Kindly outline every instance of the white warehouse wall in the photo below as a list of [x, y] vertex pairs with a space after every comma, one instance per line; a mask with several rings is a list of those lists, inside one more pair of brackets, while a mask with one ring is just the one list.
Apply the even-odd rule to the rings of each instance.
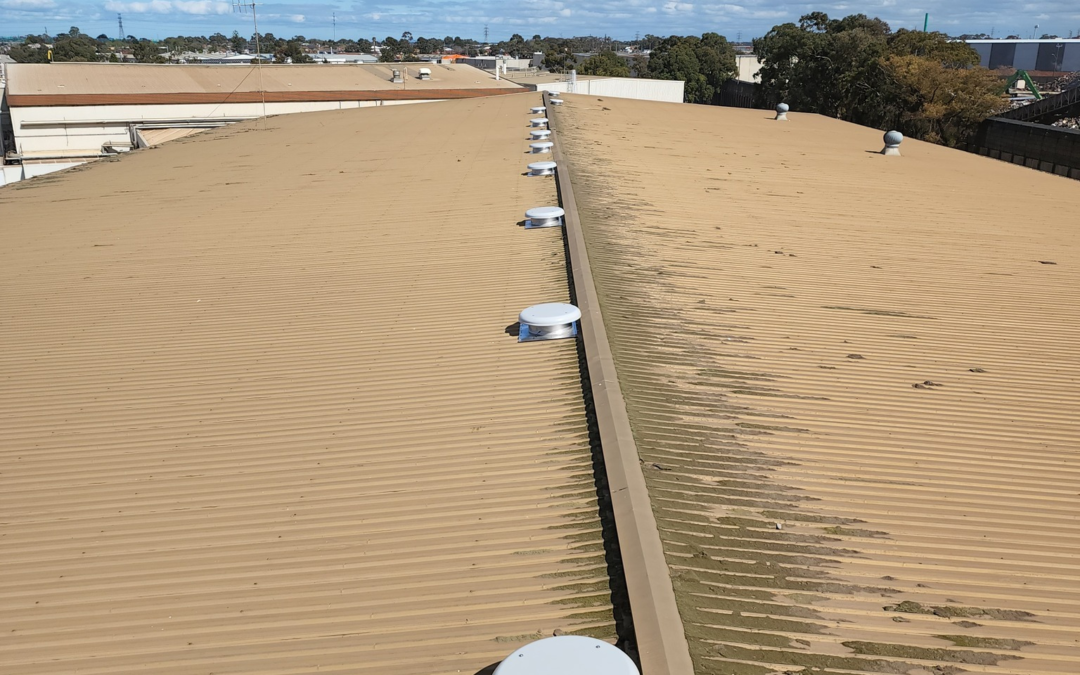
[[597, 78], [595, 79], [578, 79], [574, 91], [570, 92], [568, 82], [554, 82], [535, 85], [538, 90], [550, 91], [558, 93], [571, 93], [668, 102], [683, 102], [685, 82], [675, 80], [661, 80], [634, 78]]
[[[17, 152], [27, 158], [49, 156], [98, 155], [104, 146], [129, 147], [131, 143], [129, 125], [150, 122], [182, 124], [194, 120], [234, 120], [261, 117], [264, 113], [263, 103], [229, 103], [225, 104], [185, 104], [15, 107], [10, 110]], [[400, 101], [273, 102], [265, 104], [265, 115], [275, 115], [387, 105], [431, 102], [426, 100]]]

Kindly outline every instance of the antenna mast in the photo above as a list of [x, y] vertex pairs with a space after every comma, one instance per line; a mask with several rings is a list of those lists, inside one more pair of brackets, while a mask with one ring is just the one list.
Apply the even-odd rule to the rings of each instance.
[[125, 35], [122, 20], [122, 16], [119, 12], [118, 14], [119, 40], [122, 41], [125, 39]]
[[330, 53], [333, 54], [334, 52], [334, 47], [336, 43], [336, 12], [332, 13], [333, 21], [333, 42], [331, 46]]
[[256, 3], [252, 0], [233, 0], [233, 11], [244, 14], [249, 8], [252, 14], [256, 45], [256, 64], [259, 74], [259, 88], [261, 96], [262, 108], [262, 116], [264, 120], [266, 116], [265, 91], [261, 69], [262, 58], [260, 43], [260, 36], [258, 31], [257, 22]]

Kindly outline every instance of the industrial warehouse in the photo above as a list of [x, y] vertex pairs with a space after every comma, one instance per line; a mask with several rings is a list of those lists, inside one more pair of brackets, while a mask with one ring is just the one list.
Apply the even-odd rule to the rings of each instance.
[[247, 120], [0, 189], [4, 443], [0, 447], [0, 660], [15, 673], [510, 673], [509, 657], [553, 637], [584, 636], [618, 648], [643, 675], [841, 673], [1050, 675], [1080, 671], [1080, 355], [1077, 350], [1080, 235], [1069, 221], [1003, 218], [1018, 202], [1080, 202], [1077, 181], [913, 139], [883, 147], [881, 132], [826, 117], [585, 95], [515, 90], [423, 105], [336, 110]]

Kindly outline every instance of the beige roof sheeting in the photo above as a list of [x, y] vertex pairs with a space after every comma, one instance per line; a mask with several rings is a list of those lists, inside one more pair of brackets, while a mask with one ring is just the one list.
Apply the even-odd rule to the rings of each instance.
[[[792, 113], [786, 125], [765, 112], [567, 95], [567, 105], [549, 112], [571, 174], [603, 315], [698, 672], [758, 675], [783, 672], [994, 673], [1025, 675], [1080, 672], [1080, 306], [1080, 232], [1065, 205], [1080, 203], [1080, 183], [909, 139], [900, 158], [882, 157], [880, 132], [821, 117]], [[1023, 207], [1031, 203], [1061, 205], [1040, 216]]]
[[0, 660], [11, 673], [380, 673], [475, 673], [528, 641], [559, 629], [611, 638], [615, 634], [575, 341], [520, 344], [506, 332], [524, 306], [568, 298], [561, 232], [517, 228], [524, 209], [556, 199], [552, 180], [522, 177], [528, 149], [527, 118], [540, 96], [523, 96], [287, 116], [232, 126], [0, 190], [0, 286], [5, 310], [0, 340], [0, 415], [5, 421], [0, 453]]
[[152, 147], [157, 146], [170, 141], [178, 140], [206, 130], [205, 128], [186, 127], [174, 128], [152, 128], [138, 129], [139, 134], [147, 145]]
[[[351, 97], [365, 100], [377, 92], [381, 98], [456, 98], [521, 91], [522, 87], [504, 79], [498, 80], [486, 72], [466, 65], [415, 64], [341, 65], [310, 64], [301, 65], [227, 66], [64, 63], [60, 64], [16, 64], [8, 68], [8, 95], [11, 105], [82, 105], [112, 103], [185, 103], [219, 101], [247, 102], [260, 100], [279, 101], [326, 100]], [[417, 80], [416, 75], [421, 65], [431, 70], [431, 79]], [[394, 68], [408, 77], [400, 84], [392, 81]]]

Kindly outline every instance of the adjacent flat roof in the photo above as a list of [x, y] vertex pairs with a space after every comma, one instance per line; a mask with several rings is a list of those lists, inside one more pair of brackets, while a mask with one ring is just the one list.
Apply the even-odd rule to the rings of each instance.
[[11, 673], [162, 673], [226, 672], [475, 673], [529, 641], [562, 630], [614, 638], [610, 593], [575, 341], [517, 344], [513, 323], [526, 305], [569, 299], [561, 232], [520, 228], [524, 210], [556, 200], [553, 181], [526, 177], [529, 110], [541, 97], [523, 96], [285, 116], [232, 126], [0, 189], [0, 290], [4, 309], [0, 343], [0, 415], [5, 421], [0, 453], [0, 660]]
[[565, 106], [548, 111], [572, 179], [602, 313], [697, 669], [701, 673], [861, 672], [1060, 674], [1080, 671], [1080, 365], [1080, 233], [1068, 206], [1080, 203], [1080, 182], [909, 139], [901, 145], [902, 157], [881, 157], [881, 132], [813, 115], [789, 113], [790, 122], [775, 122], [772, 112], [567, 95]]
[[[226, 68], [209, 65], [172, 65], [56, 63], [52, 64], [14, 64], [8, 67], [8, 100], [12, 106], [190, 103], [226, 102], [351, 100], [388, 99], [439, 99], [462, 98], [521, 91], [521, 87], [504, 79], [497, 80], [482, 70], [462, 64], [360, 64], [329, 68], [324, 64], [273, 65]], [[419, 67], [430, 68], [430, 80], [416, 79]], [[392, 82], [394, 68], [407, 77], [403, 83]]]

